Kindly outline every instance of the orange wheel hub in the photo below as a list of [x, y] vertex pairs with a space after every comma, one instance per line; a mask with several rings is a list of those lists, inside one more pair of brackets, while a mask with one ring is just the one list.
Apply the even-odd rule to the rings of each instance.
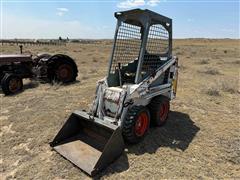
[[20, 88], [21, 84], [20, 80], [16, 79], [12, 79], [11, 81], [10, 79], [9, 86], [9, 90], [13, 93], [17, 92]]
[[143, 136], [145, 133], [148, 127], [149, 122], [149, 118], [146, 112], [141, 112], [143, 113], [139, 113], [141, 114], [139, 115], [135, 125], [135, 134], [138, 136]]

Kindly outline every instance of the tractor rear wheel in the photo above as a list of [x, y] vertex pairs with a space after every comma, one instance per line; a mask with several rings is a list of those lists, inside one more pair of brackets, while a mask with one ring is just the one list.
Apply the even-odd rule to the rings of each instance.
[[57, 82], [68, 83], [73, 82], [75, 81], [78, 74], [78, 71], [77, 66], [73, 59], [68, 56], [60, 54], [59, 54], [52, 56], [48, 61], [48, 77], [50, 81], [56, 80]]
[[69, 64], [62, 64], [58, 65], [55, 71], [56, 79], [56, 80], [61, 82], [66, 83], [70, 82], [75, 81], [76, 77], [74, 74], [74, 72], [72, 66]]
[[149, 128], [150, 120], [150, 114], [148, 108], [147, 108], [143, 106], [132, 106], [134, 107], [130, 108], [123, 123], [122, 130], [124, 140], [129, 143], [134, 144], [139, 142], [143, 139], [147, 132]]
[[8, 95], [16, 93], [22, 90], [23, 86], [23, 82], [21, 78], [15, 75], [11, 74], [6, 74], [1, 81], [1, 84], [2, 90], [6, 96], [7, 95]]
[[170, 108], [170, 102], [168, 98], [164, 96], [158, 96], [153, 98], [149, 106], [150, 110], [151, 117], [151, 121], [152, 121], [154, 125], [161, 126], [165, 124], [167, 120]]

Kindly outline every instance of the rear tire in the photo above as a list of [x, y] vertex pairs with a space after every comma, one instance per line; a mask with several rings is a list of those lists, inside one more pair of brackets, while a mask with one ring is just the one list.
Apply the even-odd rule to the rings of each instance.
[[122, 132], [124, 140], [129, 143], [134, 144], [138, 143], [139, 142], [143, 139], [147, 132], [149, 128], [150, 120], [150, 114], [148, 108], [147, 108], [143, 106], [132, 106], [134, 107], [130, 108], [123, 123], [122, 128]]
[[3, 91], [5, 95], [15, 94], [16, 93], [22, 90], [23, 88], [23, 82], [21, 78], [13, 74], [7, 74], [2, 78], [1, 83], [2, 91]]
[[73, 82], [75, 81], [78, 74], [78, 71], [77, 66], [73, 59], [68, 56], [60, 54], [58, 54], [53, 56], [47, 61], [49, 61], [48, 68], [48, 77], [50, 81], [52, 81], [54, 80], [58, 82], [67, 83]]
[[67, 83], [72, 82], [76, 80], [76, 75], [74, 75], [74, 73], [73, 69], [71, 65], [66, 63], [67, 64], [60, 64], [56, 67], [55, 74], [56, 80], [60, 82]]
[[154, 125], [158, 126], [162, 126], [166, 123], [168, 116], [170, 108], [170, 103], [169, 98], [168, 98], [164, 96], [157, 96], [152, 99], [150, 104], [149, 106], [151, 117], [151, 121], [152, 121]]

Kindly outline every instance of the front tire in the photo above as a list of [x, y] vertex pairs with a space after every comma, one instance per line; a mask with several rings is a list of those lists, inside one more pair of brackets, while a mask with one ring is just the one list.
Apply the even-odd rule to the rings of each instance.
[[135, 144], [139, 142], [143, 139], [147, 132], [149, 128], [150, 120], [150, 114], [148, 108], [147, 108], [143, 106], [134, 106], [129, 109], [129, 110], [123, 123], [122, 129], [123, 137], [125, 141], [131, 144]]
[[22, 90], [23, 88], [23, 82], [21, 78], [13, 74], [6, 74], [1, 81], [2, 90], [5, 95], [6, 95], [14, 94]]

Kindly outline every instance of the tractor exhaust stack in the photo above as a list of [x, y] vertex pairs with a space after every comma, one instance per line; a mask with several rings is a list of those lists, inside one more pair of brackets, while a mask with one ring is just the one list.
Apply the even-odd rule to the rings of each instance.
[[81, 111], [74, 111], [54, 139], [50, 144], [55, 150], [67, 159], [90, 175], [93, 176], [101, 170], [108, 166], [112, 162], [119, 157], [124, 149], [124, 143], [120, 127], [105, 122], [95, 117], [93, 118], [85, 112]]

